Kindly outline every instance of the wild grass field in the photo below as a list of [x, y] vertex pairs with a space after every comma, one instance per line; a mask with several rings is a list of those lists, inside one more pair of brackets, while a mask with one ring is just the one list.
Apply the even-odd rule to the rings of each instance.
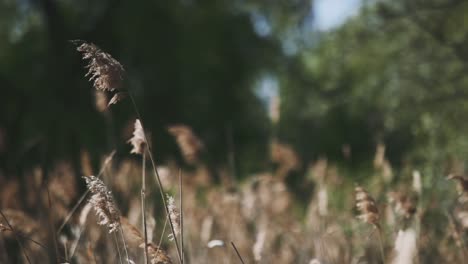
[[[445, 160], [438, 168], [404, 165], [394, 168], [387, 158], [385, 141], [376, 145], [374, 159], [367, 162], [365, 168], [352, 168], [329, 162], [326, 157], [318, 158], [309, 164], [302, 164], [301, 159], [292, 146], [273, 138], [269, 138], [271, 169], [240, 179], [232, 168], [216, 168], [202, 158], [204, 152], [209, 151], [194, 130], [183, 124], [169, 127], [168, 131], [178, 145], [185, 165], [176, 162], [156, 163], [157, 150], [150, 147], [151, 139], [131, 93], [123, 88], [124, 67], [110, 55], [91, 43], [75, 41], [78, 51], [86, 62], [87, 75], [98, 94], [105, 95], [109, 100], [99, 101], [104, 109], [129, 100], [137, 118], [129, 121], [132, 125], [127, 137], [121, 142], [128, 145], [127, 149], [102, 154], [102, 160], [98, 166], [92, 165], [87, 150], [82, 150], [80, 156], [80, 169], [84, 175], [78, 175], [69, 160], [55, 161], [46, 179], [40, 163], [18, 178], [7, 178], [0, 175], [0, 263], [285, 263], [327, 264], [332, 263], [464, 263], [468, 253], [466, 246], [468, 222], [468, 179], [463, 176], [464, 169], [463, 162], [454, 158]], [[351, 154], [345, 147], [342, 154], [345, 158]], [[301, 179], [298, 185], [294, 177]]]
[[292, 1], [236, 0], [138, 0], [132, 1], [0, 0], [0, 264], [33, 263], [101, 263], [144, 264], [149, 263], [370, 264], [468, 263], [468, 91], [468, 0], [296, 0]]

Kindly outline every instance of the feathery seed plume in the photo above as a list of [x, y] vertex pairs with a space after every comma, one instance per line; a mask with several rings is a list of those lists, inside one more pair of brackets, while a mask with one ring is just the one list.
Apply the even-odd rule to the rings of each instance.
[[[180, 216], [177, 208], [175, 205], [175, 201], [173, 197], [169, 195], [167, 195], [167, 204], [169, 213], [169, 217], [171, 222], [176, 236], [180, 234], [179, 216]], [[170, 233], [169, 237], [171, 241], [174, 240], [174, 234]]]
[[82, 43], [77, 48], [78, 52], [82, 53], [82, 58], [89, 61], [86, 67], [89, 69], [86, 76], [90, 76], [90, 81], [94, 81], [93, 86], [94, 84], [95, 89], [105, 91], [113, 91], [120, 88], [122, 84], [124, 69], [122, 65], [109, 54], [103, 51], [92, 43], [88, 43], [80, 41], [72, 41], [76, 44]]
[[168, 131], [171, 135], [175, 137], [178, 145], [182, 153], [184, 160], [188, 163], [192, 164], [197, 161], [199, 155], [203, 148], [203, 144], [199, 138], [195, 135], [191, 128], [185, 125], [174, 125], [168, 127]]
[[92, 205], [96, 212], [96, 214], [100, 220], [99, 225], [104, 225], [108, 227], [110, 233], [117, 231], [120, 225], [120, 213], [115, 204], [111, 193], [100, 179], [94, 176], [86, 176], [88, 177], [83, 177], [85, 180], [88, 188], [92, 194], [89, 203]]
[[373, 225], [379, 229], [379, 212], [377, 207], [375, 201], [363, 187], [357, 186], [355, 189], [356, 206], [360, 214], [358, 218], [365, 222]]
[[147, 145], [146, 143], [145, 136], [143, 128], [139, 119], [136, 119], [134, 126], [134, 128], [133, 137], [127, 142], [130, 143], [133, 147], [131, 153], [139, 154], [143, 154], [146, 146]]

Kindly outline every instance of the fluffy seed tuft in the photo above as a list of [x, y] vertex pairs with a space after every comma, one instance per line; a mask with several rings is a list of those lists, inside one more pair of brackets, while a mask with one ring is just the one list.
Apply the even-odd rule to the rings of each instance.
[[83, 177], [85, 180], [88, 188], [92, 194], [89, 202], [93, 207], [100, 221], [97, 224], [102, 225], [109, 227], [109, 234], [117, 231], [120, 225], [120, 213], [115, 204], [111, 193], [100, 179], [94, 176], [86, 176], [88, 177]]
[[[176, 236], [180, 234], [179, 215], [180, 217], [180, 215], [176, 206], [175, 205], [175, 201], [173, 197], [169, 195], [167, 195], [167, 202], [168, 206], [169, 216], [171, 222]], [[171, 241], [174, 240], [174, 234], [170, 233], [169, 238]]]
[[357, 186], [355, 189], [356, 208], [361, 214], [357, 217], [365, 222], [373, 225], [378, 228], [379, 226], [379, 218], [380, 218], [378, 209], [376, 205], [375, 201], [363, 187]]
[[134, 126], [134, 128], [133, 137], [128, 141], [133, 147], [131, 151], [131, 153], [139, 154], [143, 154], [147, 145], [146, 143], [144, 131], [141, 123], [139, 119], [136, 119]]
[[124, 72], [123, 66], [109, 54], [103, 51], [92, 43], [88, 43], [79, 41], [72, 41], [77, 44], [80, 43], [82, 44], [77, 47], [77, 51], [81, 53], [83, 60], [88, 60], [88, 64], [86, 67], [89, 69], [86, 76], [90, 76], [90, 81], [94, 81], [93, 85], [97, 90], [108, 91], [113, 91], [121, 88], [123, 79], [122, 76]]
[[178, 145], [182, 153], [184, 159], [187, 163], [192, 164], [198, 160], [200, 152], [203, 150], [203, 144], [200, 139], [196, 136], [190, 127], [183, 125], [175, 125], [168, 127], [168, 131], [171, 135], [175, 137]]

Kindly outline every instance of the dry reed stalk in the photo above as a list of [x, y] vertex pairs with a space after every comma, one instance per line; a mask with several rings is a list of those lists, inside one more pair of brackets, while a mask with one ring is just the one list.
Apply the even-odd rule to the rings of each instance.
[[[149, 143], [147, 146], [147, 151], [152, 167], [157, 183], [158, 183], [160, 195], [166, 212], [166, 218], [169, 218], [170, 212], [164, 196], [164, 188], [161, 182], [161, 178], [159, 175], [156, 164], [151, 151]], [[173, 234], [177, 250], [179, 260], [182, 264], [182, 255], [174, 229], [172, 222], [173, 221], [168, 221], [170, 225], [172, 234]], [[134, 99], [133, 100], [133, 95], [129, 94], [131, 100], [135, 111], [138, 117], [140, 117], [140, 115]], [[148, 142], [147, 138], [148, 138], [144, 132], [144, 128], [143, 130], [142, 128], [143, 134], [144, 142]], [[143, 124], [142, 127], [143, 128]]]
[[174, 125], [168, 127], [168, 131], [171, 135], [175, 137], [183, 157], [186, 162], [190, 164], [194, 164], [199, 158], [200, 153], [204, 147], [202, 142], [195, 134], [189, 126], [183, 125]]
[[[113, 91], [120, 88], [122, 85], [122, 76], [124, 72], [123, 66], [109, 54], [104, 52], [92, 43], [87, 43], [83, 41], [72, 41], [73, 43], [81, 45], [77, 49], [82, 55], [84, 60], [89, 60], [87, 67], [89, 69], [86, 75], [87, 76], [91, 75], [90, 80], [94, 80], [94, 86], [96, 90]], [[169, 217], [169, 210], [168, 210], [164, 195], [164, 189], [161, 183], [160, 177], [158, 173], [156, 163], [148, 145], [148, 155], [151, 161], [154, 173], [159, 186], [160, 193], [166, 212], [166, 217]], [[132, 94], [128, 92], [130, 98], [136, 114], [141, 121], [141, 117]], [[182, 262], [181, 252], [177, 242], [177, 238], [175, 238], [179, 260]], [[148, 143], [147, 137], [143, 131], [142, 139], [145, 139], [141, 142]], [[171, 220], [170, 222], [172, 232], [174, 233]]]
[[394, 249], [396, 254], [392, 262], [394, 264], [412, 264], [417, 254], [417, 237], [416, 232], [412, 229], [408, 229], [404, 230], [399, 230], [395, 243]]
[[356, 207], [360, 213], [357, 217], [364, 222], [365, 222], [374, 226], [378, 231], [381, 255], [383, 263], [385, 263], [385, 258], [383, 246], [382, 235], [381, 228], [379, 222], [380, 217], [378, 209], [374, 199], [363, 187], [357, 186], [355, 189], [355, 193]]
[[237, 255], [241, 263], [243, 264], [245, 263], [238, 250], [234, 243], [234, 242], [231, 241], [231, 244]]
[[146, 220], [146, 177], [145, 170], [146, 172], [145, 160], [146, 162], [145, 156], [146, 146], [148, 145], [145, 140], [145, 136], [143, 128], [139, 119], [138, 118], [135, 122], [133, 136], [128, 142], [134, 146], [130, 153], [141, 154], [142, 156], [142, 180], [141, 195], [141, 199], [142, 223], [144, 231], [144, 238], [145, 260], [145, 264], [147, 264], [149, 259], [148, 258], [148, 236]]
[[[128, 220], [122, 217], [121, 219], [122, 227], [124, 233], [128, 240], [131, 244], [144, 249], [148, 252], [149, 263], [154, 264], [173, 264], [170, 258], [166, 252], [158, 246], [151, 242], [145, 244], [144, 238], [141, 234], [139, 230], [134, 226], [129, 223]], [[146, 249], [144, 248], [146, 244]]]
[[260, 261], [261, 261], [266, 238], [266, 230], [262, 229], [257, 234], [255, 243], [253, 246], [252, 250], [254, 257], [255, 261], [259, 262]]

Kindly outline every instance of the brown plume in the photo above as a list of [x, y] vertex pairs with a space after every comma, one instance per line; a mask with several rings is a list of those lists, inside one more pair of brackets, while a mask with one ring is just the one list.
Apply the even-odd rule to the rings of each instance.
[[109, 229], [109, 233], [117, 231], [120, 225], [120, 213], [116, 206], [111, 193], [100, 179], [94, 176], [86, 176], [88, 177], [83, 177], [85, 180], [88, 188], [92, 194], [89, 203], [93, 206], [100, 221], [98, 224], [107, 226]]
[[86, 67], [89, 69], [86, 76], [90, 76], [90, 81], [94, 81], [93, 86], [94, 84], [95, 89], [105, 91], [113, 91], [116, 89], [120, 89], [122, 85], [124, 69], [122, 65], [109, 54], [103, 51], [92, 43], [88, 43], [79, 41], [72, 41], [77, 44], [77, 43], [83, 43], [77, 47], [77, 51], [81, 53], [83, 60], [88, 60], [88, 64]]
[[203, 144], [194, 133], [191, 128], [185, 125], [174, 125], [168, 127], [168, 131], [171, 135], [175, 137], [178, 145], [186, 162], [191, 164], [195, 163], [198, 159], [199, 155], [203, 148]]
[[375, 201], [365, 189], [359, 186], [356, 186], [355, 191], [356, 207], [361, 214], [357, 217], [367, 223], [374, 225], [375, 227], [379, 227], [379, 218], [380, 218], [378, 209], [376, 205]]

